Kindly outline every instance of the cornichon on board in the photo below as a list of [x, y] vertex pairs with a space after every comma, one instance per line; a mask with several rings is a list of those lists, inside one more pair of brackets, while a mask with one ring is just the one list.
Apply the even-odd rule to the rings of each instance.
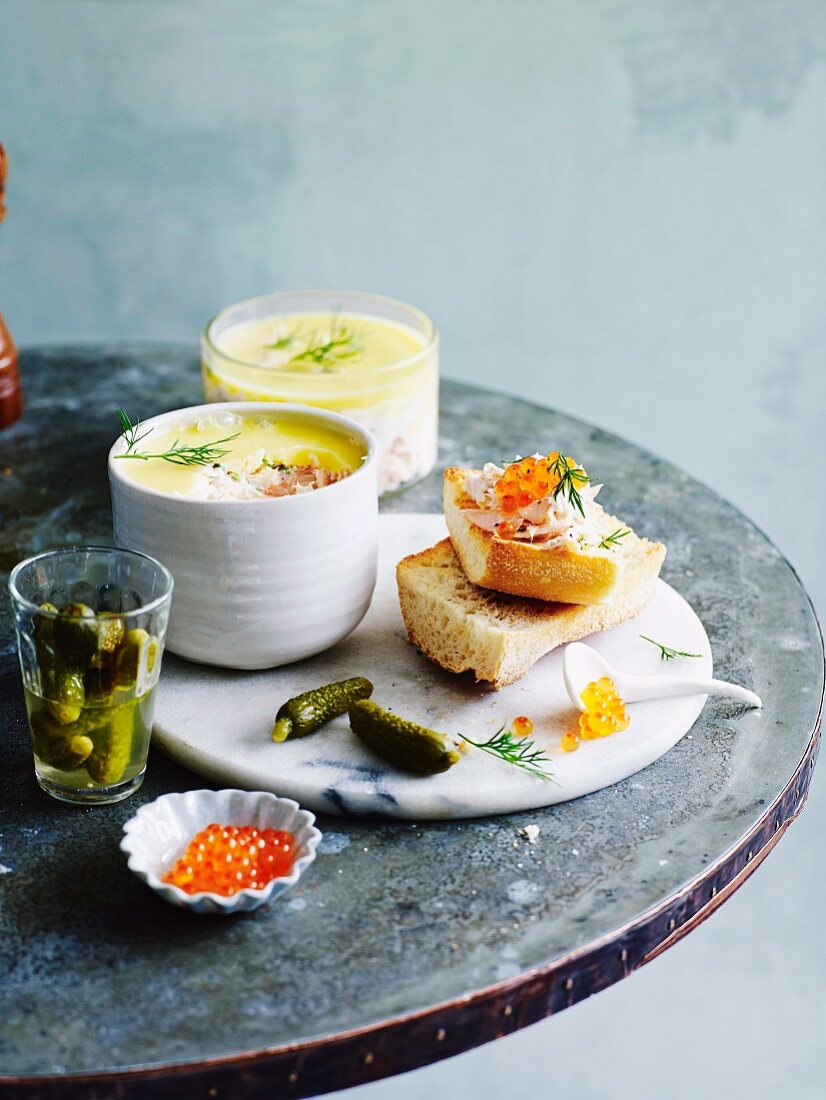
[[369, 698], [373, 691], [373, 684], [364, 677], [355, 677], [342, 681], [334, 682], [303, 693], [288, 700], [278, 710], [272, 734], [273, 741], [281, 742], [290, 738], [301, 737], [308, 735], [333, 718], [345, 714], [354, 703]]
[[374, 752], [401, 769], [419, 774], [428, 775], [446, 771], [460, 760], [460, 754], [448, 736], [411, 722], [383, 709], [371, 701], [359, 701], [349, 708], [350, 729]]

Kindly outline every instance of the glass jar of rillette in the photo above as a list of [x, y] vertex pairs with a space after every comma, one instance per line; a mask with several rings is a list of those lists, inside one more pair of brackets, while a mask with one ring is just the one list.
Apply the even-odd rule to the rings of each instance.
[[424, 477], [435, 465], [438, 442], [438, 331], [428, 315], [400, 301], [359, 292], [307, 291], [269, 294], [230, 305], [209, 322], [202, 337], [202, 366], [205, 396], [208, 401], [250, 400], [304, 404], [336, 411], [357, 421], [376, 435], [379, 448], [379, 490], [383, 495], [403, 488]]

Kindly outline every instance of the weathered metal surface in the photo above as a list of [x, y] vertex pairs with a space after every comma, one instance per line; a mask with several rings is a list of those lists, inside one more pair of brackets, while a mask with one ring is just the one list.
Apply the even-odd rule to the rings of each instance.
[[[35, 787], [7, 606], [0, 611], [0, 733], [5, 761], [0, 780], [0, 951], [0, 1092], [7, 1096], [192, 1097], [305, 1096], [403, 1071], [507, 1034], [617, 981], [699, 923], [754, 869], [804, 803], [816, 751], [823, 692], [823, 643], [810, 605], [790, 566], [752, 524], [715, 494], [668, 465], [597, 429], [515, 399], [449, 383], [443, 391], [442, 456], [444, 464], [560, 444], [605, 480], [612, 510], [670, 546], [664, 576], [696, 607], [712, 640], [717, 674], [752, 686], [766, 702], [760, 714], [712, 701], [687, 737], [661, 761], [622, 784], [561, 807], [494, 819], [428, 826], [321, 820], [327, 843], [299, 893], [248, 918], [195, 920], [164, 905], [131, 876], [117, 847], [121, 824], [143, 800], [203, 783], [154, 752], [143, 791], [123, 805], [81, 811], [52, 802]], [[24, 420], [0, 437], [0, 569], [35, 551], [73, 541], [111, 541], [104, 456], [115, 433], [115, 405], [145, 416], [200, 400], [196, 360], [187, 349], [140, 346], [114, 349], [51, 349], [22, 356], [28, 403]], [[433, 477], [384, 505], [389, 510], [438, 510], [439, 482]], [[541, 827], [533, 846], [518, 831], [530, 822]]]

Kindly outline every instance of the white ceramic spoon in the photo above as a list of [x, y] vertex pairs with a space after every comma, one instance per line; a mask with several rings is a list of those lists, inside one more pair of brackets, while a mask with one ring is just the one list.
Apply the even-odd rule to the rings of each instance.
[[660, 675], [633, 675], [620, 672], [614, 668], [596, 651], [584, 643], [571, 643], [566, 647], [563, 657], [563, 672], [566, 688], [573, 703], [583, 713], [586, 709], [580, 698], [581, 693], [588, 684], [603, 677], [609, 677], [614, 683], [620, 696], [627, 703], [670, 697], [701, 694], [722, 696], [737, 700], [756, 708], [762, 707], [762, 701], [757, 694], [741, 687], [720, 680], [676, 674]]

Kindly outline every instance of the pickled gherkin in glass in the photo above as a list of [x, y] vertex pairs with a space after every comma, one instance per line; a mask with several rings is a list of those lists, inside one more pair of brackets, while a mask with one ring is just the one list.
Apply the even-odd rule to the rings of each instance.
[[92, 705], [81, 707], [75, 721], [67, 724], [60, 723], [53, 716], [56, 700], [47, 700], [25, 687], [24, 692], [32, 735], [32, 746], [38, 775], [60, 785], [89, 791], [131, 781], [143, 773], [149, 746], [155, 697], [155, 686], [140, 696], [129, 698], [127, 692], [118, 691], [106, 702], [95, 701]]
[[93, 792], [133, 781], [143, 773], [150, 740], [156, 676], [154, 672], [159, 646], [158, 638], [143, 627], [126, 628], [122, 616], [107, 611], [99, 612], [85, 604], [71, 603], [59, 611], [49, 604], [41, 605], [33, 618], [33, 635], [36, 641], [37, 672], [24, 686], [37, 774], [55, 785]]
[[140, 785], [145, 770], [173, 579], [162, 565], [140, 554], [102, 547], [51, 552], [23, 563], [13, 571], [10, 580], [36, 774], [40, 786], [60, 800], [83, 803], [112, 802], [128, 796]]

